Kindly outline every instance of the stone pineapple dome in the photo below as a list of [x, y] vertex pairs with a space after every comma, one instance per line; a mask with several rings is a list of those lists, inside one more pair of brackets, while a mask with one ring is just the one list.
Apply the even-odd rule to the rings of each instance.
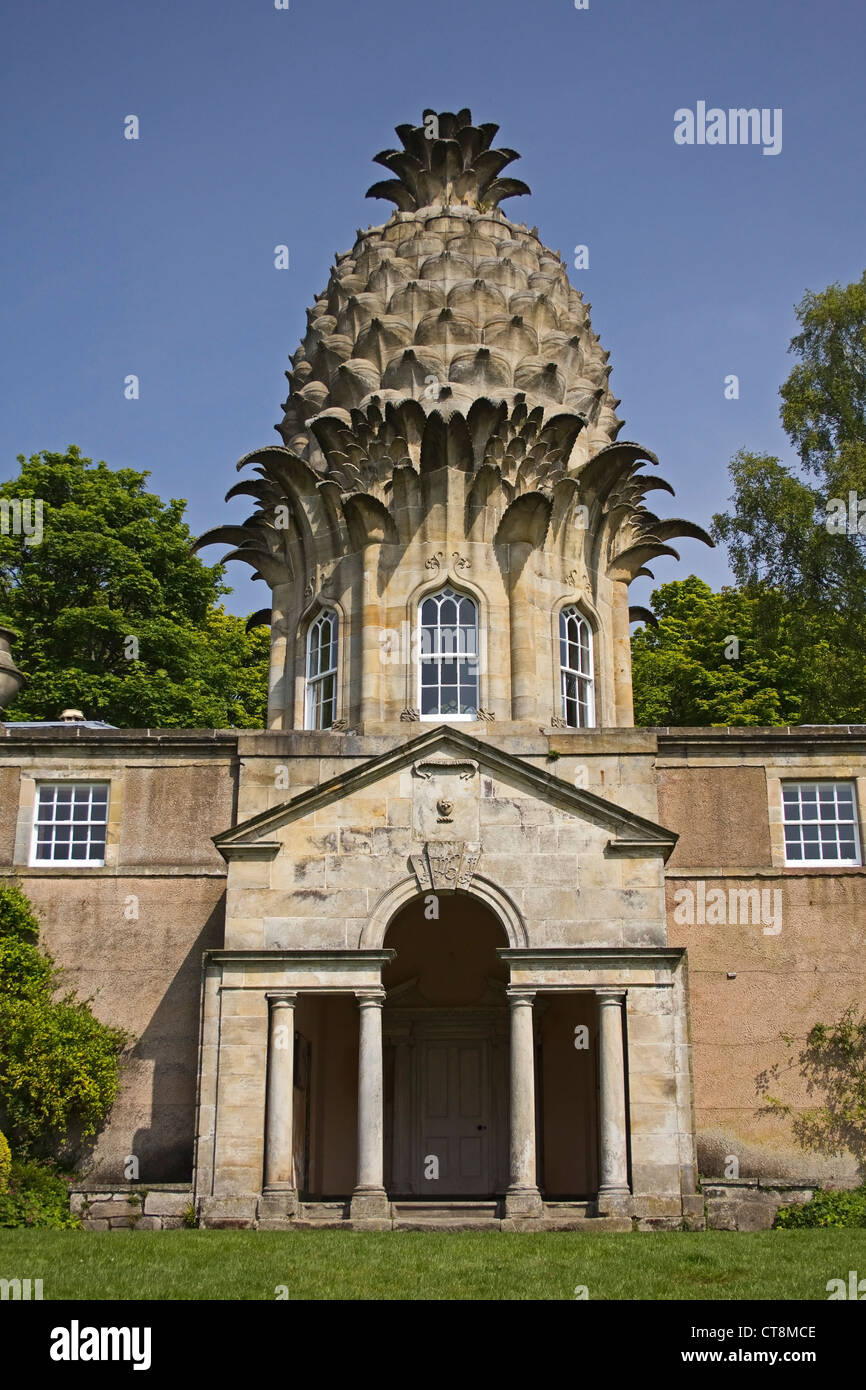
[[350, 426], [350, 412], [412, 399], [427, 413], [469, 409], [479, 395], [509, 405], [579, 416], [580, 442], [573, 464], [613, 441], [622, 424], [608, 382], [608, 358], [590, 324], [589, 307], [569, 283], [563, 258], [543, 245], [535, 229], [510, 221], [498, 207], [499, 200], [530, 192], [523, 182], [498, 177], [504, 167], [519, 157], [513, 150], [491, 148], [497, 125], [473, 126], [468, 109], [457, 114], [425, 112], [425, 125], [397, 127], [404, 149], [383, 151], [375, 157], [398, 177], [372, 185], [367, 196], [394, 200], [398, 209], [385, 224], [358, 231], [353, 250], [337, 257], [327, 287], [308, 312], [308, 330], [287, 374], [291, 388], [278, 429], [286, 445], [316, 467], [326, 468], [327, 448], [340, 421]]
[[375, 634], [414, 623], [416, 594], [433, 580], [461, 586], [487, 607], [487, 629], [497, 650], [486, 697], [504, 719], [549, 718], [557, 645], [549, 619], [566, 602], [578, 606], [596, 631], [599, 704], [604, 723], [631, 722], [627, 585], [658, 555], [678, 555], [667, 542], [678, 535], [710, 539], [690, 521], [659, 518], [643, 505], [650, 489], [674, 490], [644, 466], [658, 460], [640, 445], [616, 439], [622, 424], [607, 380], [611, 369], [580, 293], [570, 285], [562, 257], [544, 246], [535, 230], [507, 219], [498, 203], [530, 192], [524, 183], [501, 174], [518, 157], [513, 150], [493, 148], [496, 125], [474, 126], [466, 109], [457, 114], [425, 112], [422, 125], [397, 127], [402, 146], [375, 156], [395, 177], [372, 185], [368, 194], [397, 204], [388, 221], [358, 233], [352, 250], [337, 257], [326, 288], [308, 312], [308, 329], [292, 360], [279, 444], [253, 451], [237, 464], [245, 476], [227, 493], [255, 498], [256, 508], [243, 524], [218, 527], [199, 539], [199, 546], [223, 541], [271, 587], [271, 605], [250, 619], [272, 624], [270, 728], [303, 727], [304, 642], [319, 612], [334, 611], [346, 640], [340, 709], [350, 722], [414, 716], [410, 674], [379, 662]]

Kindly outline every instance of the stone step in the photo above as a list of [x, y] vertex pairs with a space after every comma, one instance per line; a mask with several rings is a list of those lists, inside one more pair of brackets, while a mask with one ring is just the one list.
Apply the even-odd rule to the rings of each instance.
[[544, 1201], [544, 1223], [547, 1229], [567, 1231], [621, 1233], [632, 1231], [632, 1222], [630, 1217], [623, 1215], [613, 1215], [599, 1216], [594, 1213], [595, 1203], [590, 1201], [558, 1202]]
[[578, 1201], [551, 1201], [545, 1200], [543, 1204], [545, 1218], [551, 1221], [570, 1221], [576, 1218], [590, 1218], [590, 1209], [594, 1204], [588, 1200]]
[[474, 1229], [498, 1229], [500, 1225], [499, 1204], [498, 1200], [456, 1200], [424, 1201], [407, 1200], [391, 1202], [391, 1212], [394, 1228], [402, 1230], [418, 1230], [435, 1228], [441, 1230]]
[[335, 1201], [320, 1201], [300, 1202], [298, 1213], [298, 1220], [305, 1223], [316, 1224], [341, 1224], [348, 1216], [348, 1202], [337, 1200]]

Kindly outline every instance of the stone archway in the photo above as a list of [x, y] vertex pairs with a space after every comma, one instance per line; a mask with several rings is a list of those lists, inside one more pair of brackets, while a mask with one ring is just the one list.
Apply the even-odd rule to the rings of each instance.
[[452, 892], [426, 896], [417, 894], [393, 915], [385, 934], [385, 944], [397, 954], [383, 972], [384, 990], [385, 1186], [393, 1197], [420, 1200], [497, 1198], [504, 1192], [508, 1181], [508, 1100], [509, 1021], [506, 994], [509, 970], [496, 952], [510, 940], [503, 924], [491, 908], [470, 894]]
[[[493, 913], [501, 924], [507, 939], [503, 944], [513, 949], [527, 948], [529, 944], [528, 934], [522, 913], [507, 893], [482, 875], [475, 874], [472, 879], [471, 892], [453, 895], [445, 892], [425, 895], [445, 898], [449, 896], [467, 897], [475, 899]], [[398, 911], [417, 898], [425, 896], [420, 893], [418, 881], [414, 875], [407, 875], [382, 894], [373, 907], [358, 939], [358, 949], [381, 949], [388, 931]]]

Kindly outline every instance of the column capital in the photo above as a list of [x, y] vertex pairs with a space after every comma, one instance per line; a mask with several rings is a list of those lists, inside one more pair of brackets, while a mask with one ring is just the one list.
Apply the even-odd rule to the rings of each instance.
[[612, 1003], [620, 1005], [625, 1001], [627, 991], [623, 989], [605, 988], [594, 989], [594, 993], [600, 1004], [608, 1004]]
[[370, 1007], [377, 1007], [381, 1008], [384, 1004], [386, 997], [386, 991], [382, 988], [370, 987], [372, 988], [356, 989], [354, 993], [359, 1008]]
[[532, 1005], [536, 996], [536, 990], [532, 988], [520, 986], [506, 986], [506, 994], [510, 1007], [515, 1007], [522, 1004]]
[[281, 1007], [294, 1007], [297, 997], [298, 990], [279, 989], [281, 990], [266, 991], [265, 995], [270, 1009]]

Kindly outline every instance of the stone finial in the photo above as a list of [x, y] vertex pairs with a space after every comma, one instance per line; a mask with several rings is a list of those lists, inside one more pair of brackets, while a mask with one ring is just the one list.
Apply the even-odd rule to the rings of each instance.
[[11, 652], [11, 643], [18, 635], [16, 631], [0, 625], [0, 709], [4, 709], [14, 701], [25, 679], [23, 674], [15, 664]]
[[373, 159], [398, 177], [374, 184], [367, 192], [367, 197], [384, 198], [394, 202], [401, 211], [410, 212], [437, 202], [458, 202], [492, 211], [505, 198], [530, 193], [529, 187], [520, 180], [499, 177], [503, 169], [521, 156], [511, 149], [491, 149], [492, 141], [499, 129], [496, 124], [473, 125], [470, 110], [465, 108], [456, 113], [424, 110], [422, 126], [406, 124], [395, 127], [404, 149], [380, 151]]

